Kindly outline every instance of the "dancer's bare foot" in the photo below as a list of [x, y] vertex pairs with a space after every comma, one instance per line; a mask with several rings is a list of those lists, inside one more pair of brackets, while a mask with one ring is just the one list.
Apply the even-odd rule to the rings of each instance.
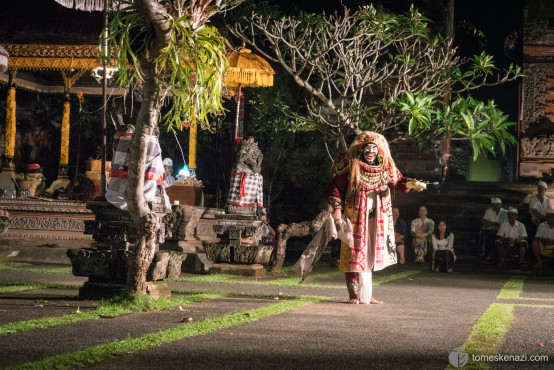
[[370, 300], [370, 304], [383, 304], [383, 302], [375, 299], [372, 297]]
[[348, 303], [351, 304], [357, 304], [361, 303], [359, 301], [359, 299], [355, 299], [355, 298], [353, 299], [349, 299]]

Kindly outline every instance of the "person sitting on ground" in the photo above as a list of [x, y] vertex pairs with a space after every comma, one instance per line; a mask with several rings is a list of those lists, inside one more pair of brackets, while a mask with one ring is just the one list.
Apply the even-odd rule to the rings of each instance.
[[498, 255], [500, 259], [498, 265], [503, 266], [505, 263], [505, 258], [507, 255], [514, 256], [519, 256], [519, 265], [524, 267], [524, 260], [528, 245], [526, 240], [527, 236], [526, 228], [521, 222], [517, 221], [518, 211], [515, 207], [508, 207], [508, 221], [501, 224], [501, 225], [497, 233], [496, 246]]
[[481, 231], [482, 235], [485, 252], [483, 263], [488, 265], [491, 261], [496, 262], [497, 258], [495, 245], [496, 235], [501, 224], [508, 221], [506, 209], [502, 208], [502, 202], [500, 198], [491, 198], [491, 207], [486, 210], [482, 220], [483, 226]]
[[163, 175], [164, 185], [165, 188], [172, 186], [175, 184], [175, 179], [173, 176], [173, 163], [172, 159], [166, 157], [163, 161], [164, 171]]
[[534, 239], [532, 242], [532, 249], [536, 260], [536, 264], [532, 267], [537, 268], [542, 268], [542, 262], [541, 255], [547, 257], [554, 258], [554, 210], [551, 209], [547, 211], [546, 217], [546, 221], [540, 224], [538, 228]]
[[411, 221], [412, 246], [416, 255], [415, 262], [423, 263], [425, 260], [425, 255], [427, 254], [429, 241], [434, 229], [434, 221], [426, 217], [428, 212], [426, 206], [421, 206], [418, 211], [419, 217]]
[[408, 227], [407, 222], [403, 219], [399, 217], [399, 209], [393, 206], [392, 211], [393, 221], [394, 225], [395, 239], [399, 262], [399, 264], [405, 264], [405, 244], [407, 241], [408, 231]]
[[544, 181], [539, 181], [537, 184], [537, 194], [529, 198], [529, 208], [534, 225], [538, 225], [545, 220], [547, 211], [552, 209], [551, 203], [549, 198], [545, 196], [546, 191], [548, 186]]
[[437, 224], [432, 236], [433, 255], [432, 256], [432, 271], [437, 272], [443, 271], [452, 272], [452, 266], [456, 259], [453, 247], [454, 235], [449, 229], [445, 221], [441, 219]]

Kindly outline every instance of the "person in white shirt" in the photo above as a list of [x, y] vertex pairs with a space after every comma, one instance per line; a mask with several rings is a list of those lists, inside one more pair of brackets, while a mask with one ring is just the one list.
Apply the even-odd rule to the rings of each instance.
[[428, 212], [426, 206], [421, 206], [418, 211], [419, 217], [411, 221], [412, 246], [413, 246], [416, 257], [415, 262], [423, 263], [428, 250], [428, 245], [432, 235], [434, 228], [434, 221], [426, 217]]
[[554, 210], [550, 209], [552, 210], [548, 210], [546, 217], [546, 221], [540, 224], [538, 228], [534, 239], [532, 242], [532, 249], [537, 262], [533, 267], [536, 268], [542, 268], [542, 263], [541, 254], [544, 256], [554, 257]]
[[499, 265], [504, 265], [506, 256], [519, 256], [519, 263], [521, 267], [524, 267], [524, 260], [528, 245], [526, 240], [527, 234], [525, 227], [521, 222], [517, 221], [518, 214], [518, 210], [511, 206], [508, 210], [508, 221], [501, 224], [501, 225], [497, 233], [496, 245], [498, 254], [500, 259]]
[[499, 198], [491, 198], [491, 207], [486, 210], [482, 219], [483, 225], [481, 231], [485, 254], [484, 255], [483, 264], [489, 264], [493, 260], [497, 259], [495, 246], [496, 234], [501, 224], [508, 221], [507, 210], [502, 207], [502, 200]]
[[445, 221], [440, 219], [432, 236], [433, 255], [432, 258], [432, 271], [437, 272], [443, 271], [452, 272], [452, 265], [456, 258], [453, 247], [454, 235], [449, 229]]
[[551, 203], [549, 198], [545, 196], [546, 191], [548, 186], [544, 181], [539, 181], [537, 184], [537, 194], [533, 196], [529, 199], [529, 209], [531, 214], [532, 220], [535, 225], [539, 225], [541, 222], [545, 221], [547, 211], [552, 209]]
[[174, 185], [175, 183], [175, 179], [172, 174], [173, 174], [173, 163], [171, 159], [166, 157], [163, 161], [164, 168], [163, 179], [166, 183], [166, 185], [164, 182], [164, 187], [166, 188]]

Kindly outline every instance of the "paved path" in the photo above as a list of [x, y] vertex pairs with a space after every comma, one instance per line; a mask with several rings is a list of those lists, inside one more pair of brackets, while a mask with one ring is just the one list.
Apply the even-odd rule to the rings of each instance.
[[[161, 333], [180, 333], [178, 338], [130, 353], [93, 361], [86, 367], [102, 369], [182, 369], [285, 369], [388, 368], [401, 369], [443, 369], [449, 366], [449, 352], [467, 342], [479, 318], [494, 304], [513, 310], [514, 318], [509, 321], [509, 329], [498, 343], [499, 349], [493, 354], [518, 355], [548, 355], [551, 361], [517, 363], [509, 362], [479, 362], [480, 366], [496, 369], [511, 368], [554, 368], [554, 277], [548, 276], [462, 273], [434, 274], [418, 266], [396, 266], [375, 274], [374, 279], [391, 278], [374, 288], [374, 296], [384, 301], [385, 305], [347, 305], [343, 276], [325, 267], [317, 267], [307, 285], [277, 285], [275, 277], [259, 279], [241, 278], [213, 281], [212, 277], [182, 274], [180, 281], [169, 282], [175, 297], [188, 292], [215, 291], [225, 294], [164, 311], [129, 313], [114, 317], [93, 319], [7, 334], [0, 332], [0, 367], [13, 367], [67, 353], [90, 351], [91, 347], [112, 343], [122, 345], [138, 337], [137, 345]], [[0, 293], [0, 330], [10, 323], [74, 314], [78, 306], [81, 313], [93, 312], [99, 302], [78, 300], [76, 287], [65, 288], [61, 285], [81, 286], [83, 279], [65, 275], [29, 271], [25, 266], [12, 270], [0, 269], [0, 289], [34, 282], [60, 285], [49, 288]], [[327, 298], [255, 320], [258, 311], [287, 302], [288, 296], [318, 295]], [[244, 322], [227, 325], [215, 330], [201, 328], [203, 323], [214, 322], [227, 315], [244, 311]], [[517, 289], [507, 292], [505, 285], [509, 280]], [[485, 341], [479, 349], [485, 353], [489, 344]], [[189, 333], [179, 331], [188, 326], [196, 331]], [[50, 367], [44, 361], [37, 367]]]

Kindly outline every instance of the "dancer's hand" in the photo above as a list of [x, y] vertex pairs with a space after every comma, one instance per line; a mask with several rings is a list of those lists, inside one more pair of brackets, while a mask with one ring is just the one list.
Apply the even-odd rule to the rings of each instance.
[[420, 181], [416, 179], [410, 179], [406, 184], [407, 189], [412, 189], [418, 192], [420, 192], [423, 190], [427, 188], [427, 184], [424, 182]]
[[341, 220], [342, 216], [341, 210], [340, 208], [336, 208], [333, 212], [332, 216], [335, 222], [337, 222]]

